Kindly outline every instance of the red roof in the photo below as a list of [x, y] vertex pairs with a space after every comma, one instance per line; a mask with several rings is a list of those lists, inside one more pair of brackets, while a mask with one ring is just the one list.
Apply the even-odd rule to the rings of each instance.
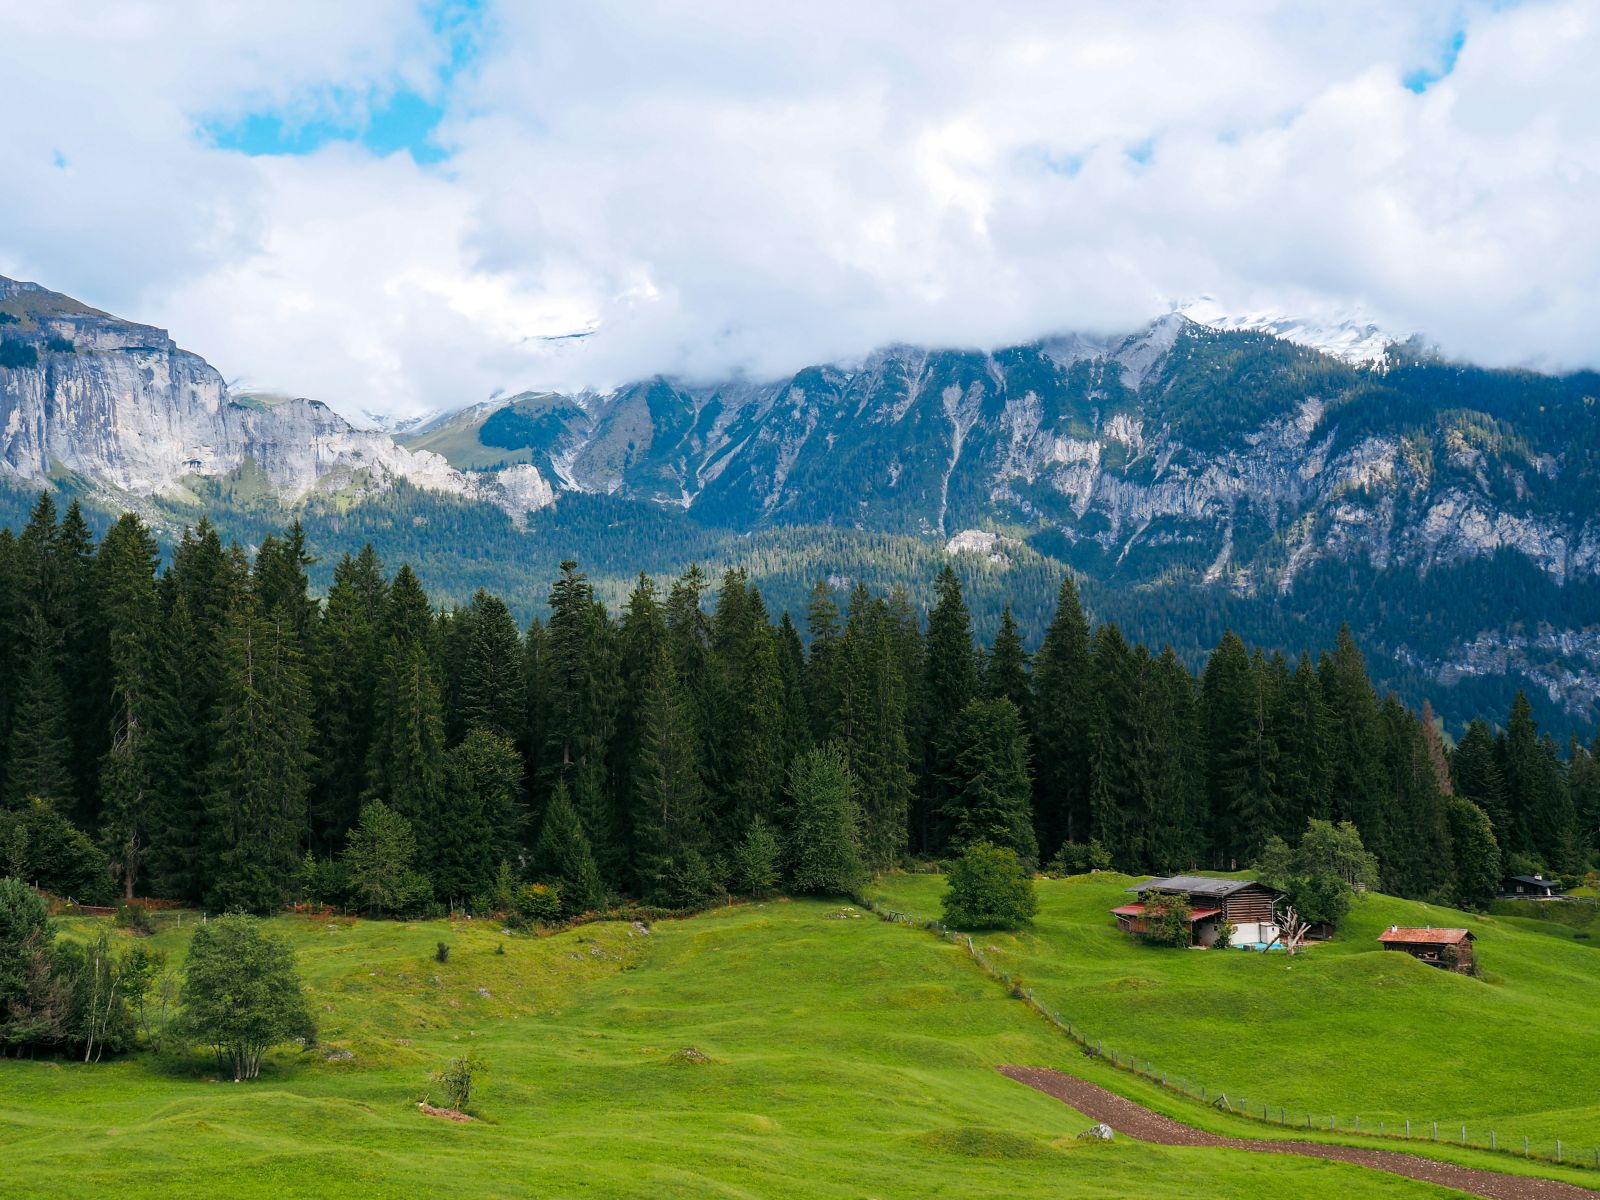
[[[1130, 903], [1110, 910], [1114, 916], [1141, 917], [1145, 915], [1146, 907], [1143, 903]], [[1219, 908], [1194, 908], [1190, 910], [1190, 922], [1217, 915], [1223, 911]]]
[[1383, 943], [1406, 944], [1457, 944], [1473, 936], [1469, 930], [1456, 928], [1403, 928], [1393, 927], [1380, 934], [1379, 941]]

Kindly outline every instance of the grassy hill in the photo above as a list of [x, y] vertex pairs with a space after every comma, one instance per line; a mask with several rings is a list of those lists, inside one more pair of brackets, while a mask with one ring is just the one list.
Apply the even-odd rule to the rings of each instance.
[[[1528, 1136], [1548, 1154], [1559, 1136], [1568, 1155], [1590, 1159], [1600, 1140], [1600, 1023], [1593, 1018], [1600, 989], [1600, 946], [1572, 936], [1584, 929], [1553, 921], [1553, 906], [1516, 905], [1519, 916], [1482, 916], [1376, 895], [1357, 905], [1334, 940], [1297, 955], [1162, 950], [1135, 943], [1115, 928], [1107, 910], [1124, 901], [1135, 878], [1107, 873], [1039, 883], [1040, 912], [1032, 932], [982, 935], [977, 941], [998, 968], [1023, 977], [1042, 1003], [1106, 1046], [1245, 1107], [1286, 1106], [1302, 1123], [1308, 1111], [1324, 1129], [1333, 1117], [1347, 1130], [1359, 1115], [1363, 1129], [1440, 1125], [1441, 1135], [1487, 1142], [1491, 1128], [1502, 1146]], [[1406, 926], [1467, 926], [1475, 932], [1483, 979], [1455, 975], [1377, 948], [1376, 937], [1391, 922]], [[944, 882], [937, 876], [891, 876], [875, 887], [873, 895], [898, 911], [937, 919]]]
[[[270, 1196], [915, 1197], [1339, 1197], [1343, 1200], [1444, 1196], [1442, 1190], [1343, 1165], [1227, 1151], [1076, 1142], [1085, 1120], [1066, 1106], [997, 1075], [995, 1063], [1066, 1064], [1073, 1048], [946, 944], [828, 903], [774, 901], [656, 925], [647, 935], [624, 923], [593, 925], [547, 938], [504, 934], [489, 922], [394, 923], [283, 917], [272, 924], [294, 942], [322, 1033], [314, 1049], [276, 1052], [258, 1084], [225, 1083], [202, 1053], [133, 1056], [95, 1066], [57, 1061], [0, 1061], [0, 1196], [153, 1198], [190, 1192], [201, 1178], [208, 1196]], [[472, 1125], [425, 1118], [415, 1107], [429, 1071], [469, 1045], [492, 1065]], [[194, 918], [163, 918], [154, 942], [180, 957]], [[713, 1058], [710, 1066], [671, 1065], [670, 1055], [691, 1045]], [[432, 959], [439, 939], [453, 946], [446, 964]], [[79, 920], [64, 932], [82, 937], [94, 923]], [[1051, 908], [1073, 889], [1051, 886]], [[1049, 946], [1049, 920], [1036, 941]]]

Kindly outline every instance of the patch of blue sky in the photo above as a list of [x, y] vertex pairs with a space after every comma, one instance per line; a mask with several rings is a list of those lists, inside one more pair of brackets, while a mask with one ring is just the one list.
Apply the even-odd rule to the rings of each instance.
[[420, 165], [440, 162], [449, 155], [434, 139], [456, 76], [468, 68], [478, 51], [484, 0], [441, 0], [426, 7], [432, 26], [444, 52], [435, 87], [426, 94], [412, 87], [352, 89], [331, 82], [320, 93], [314, 106], [260, 110], [230, 119], [203, 122], [201, 131], [215, 147], [251, 155], [306, 155], [332, 142], [358, 143], [379, 156], [407, 150]]
[[1404, 75], [1402, 81], [1405, 87], [1418, 94], [1425, 92], [1431, 86], [1449, 75], [1454, 69], [1466, 39], [1465, 29], [1457, 29], [1443, 45], [1438, 60], [1430, 66], [1418, 68]]

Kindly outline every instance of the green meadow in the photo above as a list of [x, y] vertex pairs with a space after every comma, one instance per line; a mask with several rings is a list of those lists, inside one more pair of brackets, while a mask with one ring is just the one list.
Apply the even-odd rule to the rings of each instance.
[[[276, 1051], [257, 1084], [228, 1083], [202, 1051], [135, 1054], [92, 1066], [58, 1060], [0, 1062], [0, 1193], [7, 1197], [329, 1196], [752, 1197], [1231, 1197], [1430, 1197], [1450, 1192], [1354, 1167], [1278, 1156], [1075, 1140], [1087, 1120], [1066, 1106], [997, 1075], [1000, 1062], [1070, 1066], [1075, 1048], [945, 942], [834, 903], [772, 901], [656, 925], [646, 934], [625, 923], [597, 923], [548, 937], [505, 933], [489, 922], [383, 922], [284, 916], [270, 924], [293, 941], [320, 1027], [316, 1046]], [[470, 1124], [452, 1124], [418, 1112], [429, 1072], [469, 1047], [491, 1065]], [[1092, 891], [1052, 883], [1039, 933], [1007, 943], [1041, 965], [1053, 944], [1078, 956], [1093, 930], [1067, 937], [1064, 919]], [[1110, 986], [1112, 957], [1138, 962], [1138, 952], [1110, 942], [1101, 982], [1081, 963], [1057, 975], [1062, 992], [1110, 1008], [1121, 995], [1159, 990]], [[1152, 959], [1146, 972], [1248, 969], [1211, 955]], [[154, 941], [178, 960], [194, 921], [163, 914]], [[1226, 1026], [1199, 1010], [1194, 1034], [1224, 1058]], [[933, 900], [936, 881], [913, 879], [888, 885], [907, 899]], [[674, 1064], [672, 1055], [691, 1046], [712, 1059], [707, 1065]], [[66, 922], [66, 936], [84, 936], [93, 921]], [[433, 961], [437, 940], [451, 944], [447, 963]], [[1450, 1053], [1429, 1076], [1461, 1062]], [[1199, 990], [1199, 975], [1173, 989]], [[1438, 983], [1412, 983], [1419, 996]]]
[[[1465, 1123], [1470, 1141], [1520, 1146], [1526, 1134], [1537, 1152], [1552, 1153], [1559, 1137], [1566, 1155], [1590, 1161], [1600, 1140], [1600, 944], [1582, 936], [1594, 910], [1581, 906], [1521, 904], [1484, 916], [1374, 894], [1356, 905], [1334, 939], [1290, 958], [1279, 952], [1168, 950], [1138, 944], [1116, 929], [1108, 910], [1130, 898], [1124, 890], [1140, 877], [1104, 874], [1038, 882], [1040, 912], [1030, 931], [977, 935], [975, 943], [999, 970], [1022, 977], [1039, 1001], [1105, 1047], [1258, 1113], [1264, 1105], [1347, 1130], [1359, 1115], [1363, 1131], [1411, 1127], [1457, 1140]], [[1466, 926], [1475, 932], [1482, 979], [1452, 974], [1378, 947], [1376, 936], [1388, 926]], [[938, 918], [944, 881], [936, 875], [885, 876], [871, 891], [875, 900], [909, 915]]]

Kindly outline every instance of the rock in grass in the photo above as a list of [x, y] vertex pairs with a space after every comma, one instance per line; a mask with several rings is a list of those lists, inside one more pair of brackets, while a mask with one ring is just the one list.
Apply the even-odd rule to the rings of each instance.
[[711, 1065], [714, 1060], [703, 1052], [693, 1047], [685, 1047], [668, 1056], [666, 1061], [672, 1065], [687, 1065], [696, 1066]]
[[1114, 1137], [1114, 1131], [1107, 1125], [1103, 1123], [1096, 1123], [1078, 1135], [1078, 1140], [1097, 1141], [1111, 1141]]

